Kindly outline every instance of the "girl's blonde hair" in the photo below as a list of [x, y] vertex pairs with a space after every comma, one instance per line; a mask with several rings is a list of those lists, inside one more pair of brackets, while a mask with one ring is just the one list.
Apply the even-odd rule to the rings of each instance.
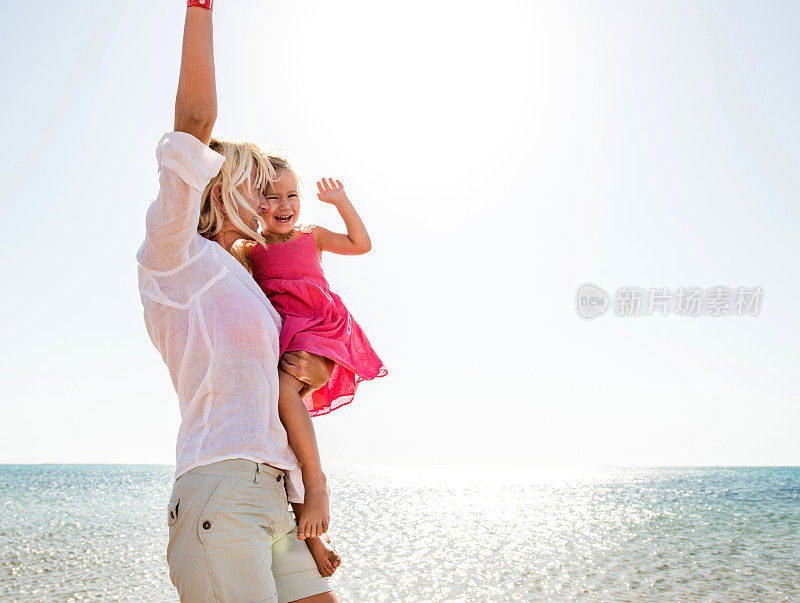
[[276, 173], [282, 170], [287, 170], [291, 172], [295, 172], [294, 171], [289, 161], [286, 157], [278, 155], [268, 154], [266, 157], [272, 167]]
[[[266, 247], [266, 242], [260, 234], [246, 225], [241, 216], [259, 217], [257, 213], [248, 203], [238, 188], [249, 180], [252, 188], [259, 190], [265, 189], [275, 178], [276, 171], [268, 157], [254, 143], [226, 141], [212, 138], [208, 147], [224, 156], [225, 160], [219, 172], [209, 183], [202, 193], [200, 215], [198, 225], [198, 233], [208, 238], [216, 236], [221, 230], [226, 216], [239, 231], [257, 243]], [[220, 209], [214, 201], [213, 189], [220, 185], [220, 197], [225, 214]]]
[[[266, 242], [260, 238], [254, 241], [242, 238], [235, 241], [230, 250], [230, 252], [248, 271], [252, 275], [252, 265], [250, 259], [250, 255], [254, 246], [261, 243], [266, 249]], [[271, 177], [265, 186], [276, 179], [279, 171], [288, 171], [296, 175], [299, 183], [300, 178], [295, 171], [287, 158], [282, 156], [269, 154], [264, 156], [271, 170]]]
[[233, 244], [229, 252], [248, 270], [252, 277], [253, 273], [250, 257], [252, 250], [258, 243], [257, 242], [244, 239], [238, 239]]
[[297, 178], [299, 190], [302, 190], [304, 183], [301, 172], [305, 171], [302, 166], [297, 160], [281, 149], [274, 149], [267, 153], [266, 157], [276, 174], [276, 178], [278, 178], [277, 173], [281, 171], [287, 171], [291, 173]]

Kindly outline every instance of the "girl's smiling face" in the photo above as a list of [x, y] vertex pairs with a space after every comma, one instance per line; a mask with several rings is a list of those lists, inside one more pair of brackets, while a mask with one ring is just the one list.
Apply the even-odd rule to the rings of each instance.
[[292, 171], [283, 169], [278, 171], [274, 182], [268, 186], [264, 194], [268, 208], [260, 214], [265, 226], [263, 234], [267, 239], [269, 235], [285, 235], [289, 233], [297, 221], [300, 207], [299, 186], [298, 178]]

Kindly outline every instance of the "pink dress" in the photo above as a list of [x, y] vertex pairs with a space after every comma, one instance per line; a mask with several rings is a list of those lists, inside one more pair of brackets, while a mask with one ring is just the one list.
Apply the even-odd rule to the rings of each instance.
[[258, 244], [251, 249], [251, 261], [254, 278], [284, 320], [280, 338], [280, 352], [305, 350], [334, 360], [336, 364], [327, 383], [304, 400], [311, 416], [326, 414], [352, 401], [359, 382], [384, 376], [389, 372], [372, 348], [365, 334], [347, 310], [339, 296], [331, 292], [324, 275], [315, 240], [309, 227], [295, 227], [296, 237], [287, 242], [269, 245], [268, 251]]

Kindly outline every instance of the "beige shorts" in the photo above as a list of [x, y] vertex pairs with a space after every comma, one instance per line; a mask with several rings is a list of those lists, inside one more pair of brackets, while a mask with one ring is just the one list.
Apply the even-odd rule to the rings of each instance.
[[213, 463], [190, 470], [176, 480], [168, 507], [169, 541], [167, 555], [171, 579], [178, 591], [181, 601], [192, 603], [210, 601], [241, 602], [288, 602], [332, 590], [329, 579], [321, 576], [305, 543], [296, 538], [295, 522], [288, 505], [284, 482], [284, 471], [243, 459], [232, 459]]

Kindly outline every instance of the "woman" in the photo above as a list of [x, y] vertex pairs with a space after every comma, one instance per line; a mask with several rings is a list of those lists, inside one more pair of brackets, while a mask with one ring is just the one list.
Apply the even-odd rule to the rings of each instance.
[[[170, 575], [182, 601], [296, 601], [328, 603], [337, 601], [327, 578], [322, 577], [305, 543], [296, 538], [286, 496], [299, 517], [302, 499], [286, 471], [297, 472], [297, 463], [278, 415], [278, 349], [280, 317], [248, 273], [228, 251], [235, 240], [243, 237], [258, 240], [258, 213], [268, 207], [262, 192], [274, 174], [255, 145], [214, 142], [214, 151], [208, 146], [216, 113], [211, 0], [190, 0], [186, 15], [180, 75], [175, 112], [175, 131], [164, 136], [158, 146], [160, 191], [147, 213], [146, 238], [138, 253], [140, 289], [148, 333], [168, 367], [178, 396], [182, 418], [176, 448], [176, 479], [168, 508], [169, 542], [167, 553]], [[316, 389], [330, 376], [330, 363], [317, 355], [299, 353], [286, 355], [280, 367]]]

